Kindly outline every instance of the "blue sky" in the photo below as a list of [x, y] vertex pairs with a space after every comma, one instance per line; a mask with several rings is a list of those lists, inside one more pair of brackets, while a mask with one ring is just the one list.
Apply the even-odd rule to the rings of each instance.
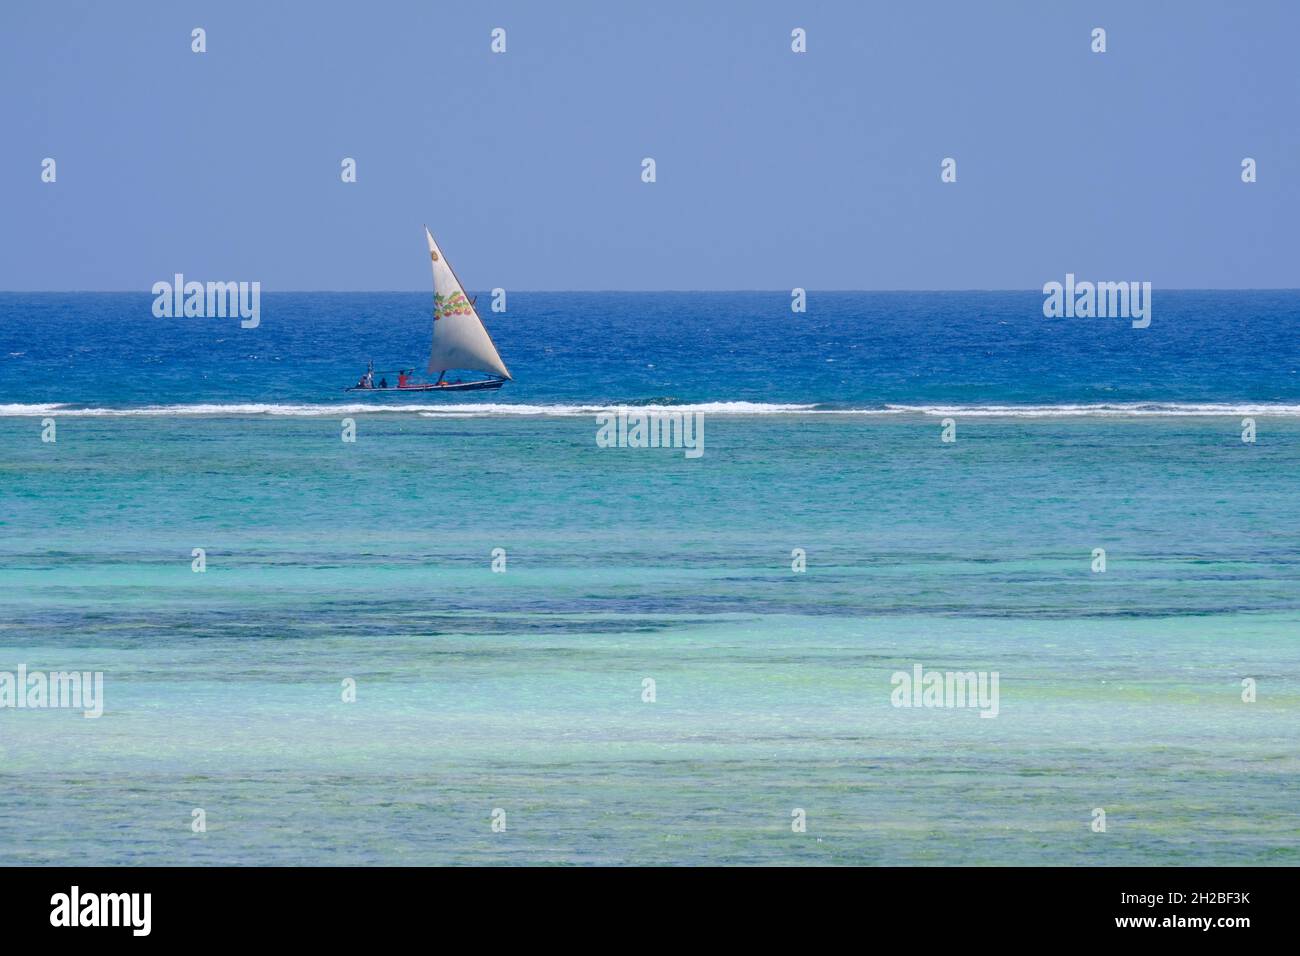
[[[579, 2], [169, 3], [5, 3], [0, 10], [0, 289], [146, 290], [160, 278], [260, 280], [266, 290], [429, 288], [421, 224], [428, 221], [464, 282], [475, 289], [928, 289], [1035, 288], [1070, 271], [1089, 279], [1152, 281], [1156, 287], [1300, 287], [1295, 224], [1300, 203], [1300, 78], [1293, 47], [1300, 30], [1300, 5], [1284, 3], [852, 2]], [[807, 29], [808, 53], [790, 52], [791, 28]], [[358, 183], [340, 182], [342, 157], [357, 159]], [[191, 53], [190, 30], [205, 27], [209, 52]], [[958, 182], [940, 183], [940, 161], [956, 158]], [[492, 28], [507, 29], [507, 53], [489, 51]], [[1259, 182], [1242, 184], [1240, 162], [1257, 159]], [[1106, 28], [1108, 52], [1090, 52], [1090, 31]], [[57, 159], [57, 183], [39, 181], [44, 157]], [[658, 182], [641, 183], [641, 159], [656, 159]]]

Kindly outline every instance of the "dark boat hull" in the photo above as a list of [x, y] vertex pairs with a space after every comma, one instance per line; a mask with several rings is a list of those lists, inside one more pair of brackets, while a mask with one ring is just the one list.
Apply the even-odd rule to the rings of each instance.
[[354, 386], [345, 390], [349, 392], [368, 393], [380, 392], [387, 393], [399, 392], [401, 393], [454, 392], [489, 390], [500, 389], [505, 383], [505, 379], [492, 379], [469, 382], [464, 382], [437, 384], [425, 384], [406, 386], [397, 386], [362, 388]]

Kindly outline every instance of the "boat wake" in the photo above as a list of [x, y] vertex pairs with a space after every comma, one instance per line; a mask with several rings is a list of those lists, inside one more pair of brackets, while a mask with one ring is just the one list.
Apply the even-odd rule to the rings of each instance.
[[662, 404], [638, 402], [577, 404], [441, 403], [372, 404], [368, 403], [295, 404], [291, 403], [208, 403], [119, 407], [100, 407], [61, 403], [0, 404], [0, 417], [236, 417], [255, 416], [288, 417], [332, 417], [342, 415], [376, 415], [411, 414], [435, 418], [557, 417], [586, 416], [623, 409], [640, 412], [696, 412], [713, 415], [756, 416], [781, 415], [874, 416], [957, 416], [995, 418], [1176, 417], [1259, 416], [1300, 417], [1300, 404], [1232, 403], [1137, 403], [1012, 405], [977, 404], [914, 405], [890, 404], [857, 407], [791, 403], [725, 402], [677, 403], [670, 400]]

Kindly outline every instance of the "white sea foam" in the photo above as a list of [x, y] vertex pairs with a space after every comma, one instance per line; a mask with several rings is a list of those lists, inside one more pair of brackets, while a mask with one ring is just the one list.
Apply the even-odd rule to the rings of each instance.
[[828, 408], [811, 404], [779, 404], [740, 402], [711, 403], [670, 405], [594, 405], [560, 406], [491, 405], [475, 406], [442, 406], [434, 411], [421, 411], [426, 417], [457, 416], [544, 415], [587, 415], [618, 410], [658, 412], [701, 412], [714, 415], [819, 415], [882, 416], [904, 415], [1036, 418], [1050, 417], [1181, 416], [1300, 416], [1300, 404], [1170, 403], [1024, 405], [886, 405], [879, 407], [847, 408]]
[[748, 415], [783, 413], [811, 413], [816, 406], [788, 404], [784, 405], [743, 402], [720, 402], [690, 405], [542, 405], [491, 403], [473, 404], [383, 404], [374, 403], [301, 404], [245, 403], [219, 404], [164, 405], [117, 408], [83, 407], [65, 404], [0, 405], [0, 416], [33, 416], [51, 414], [63, 416], [111, 417], [266, 416], [330, 416], [368, 414], [419, 414], [428, 417], [511, 417], [578, 416], [626, 407], [649, 411], [704, 412], [717, 415], [727, 414]]
[[708, 403], [664, 405], [658, 404], [521, 405], [506, 404], [441, 406], [420, 412], [426, 417], [441, 417], [452, 415], [459, 417], [539, 416], [588, 416], [604, 412], [616, 412], [624, 409], [630, 412], [659, 412], [703, 413], [718, 415], [816, 414], [817, 406], [810, 404], [774, 404], [737, 401]]
[[1032, 418], [1055, 417], [1119, 417], [1164, 416], [1187, 417], [1226, 416], [1300, 416], [1300, 404], [1184, 403], [1148, 402], [1144, 403], [1066, 404], [1052, 405], [947, 405], [885, 406], [889, 411], [937, 416], [958, 416]]
[[857, 408], [827, 408], [812, 404], [743, 402], [739, 401], [671, 405], [569, 404], [544, 405], [499, 403], [464, 404], [387, 404], [355, 403], [321, 404], [255, 403], [157, 405], [133, 407], [86, 407], [60, 403], [0, 404], [0, 417], [205, 417], [281, 416], [286, 417], [331, 417], [370, 414], [414, 414], [435, 418], [551, 417], [587, 416], [626, 408], [630, 411], [701, 413], [718, 416], [811, 415], [857, 416], [889, 416], [906, 415], [1014, 418], [1103, 417], [1176, 417], [1255, 416], [1300, 417], [1299, 404], [1207, 403], [1135, 403], [1028, 405], [893, 405]]
[[43, 416], [61, 410], [65, 406], [58, 404], [0, 404], [0, 417], [35, 416]]

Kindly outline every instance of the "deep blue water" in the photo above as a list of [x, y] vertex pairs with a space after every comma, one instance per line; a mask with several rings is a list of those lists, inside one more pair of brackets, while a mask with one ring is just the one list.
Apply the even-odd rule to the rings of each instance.
[[[512, 293], [502, 315], [489, 311], [490, 294], [478, 294], [484, 318], [516, 380], [494, 396], [458, 396], [457, 402], [580, 403], [748, 401], [846, 406], [1021, 403], [1054, 404], [1123, 402], [1300, 403], [1300, 291], [1155, 291], [1150, 328], [1134, 330], [1125, 318], [1044, 319], [1040, 292], [899, 293], [809, 293], [807, 313], [792, 314], [787, 293]], [[340, 389], [355, 382], [369, 357], [382, 369], [414, 364], [423, 369], [430, 333], [430, 293], [267, 293], [262, 297], [260, 326], [246, 330], [231, 318], [154, 318], [148, 294], [26, 294], [0, 293], [0, 404], [61, 403], [106, 406], [201, 403], [332, 403], [344, 398]]]

